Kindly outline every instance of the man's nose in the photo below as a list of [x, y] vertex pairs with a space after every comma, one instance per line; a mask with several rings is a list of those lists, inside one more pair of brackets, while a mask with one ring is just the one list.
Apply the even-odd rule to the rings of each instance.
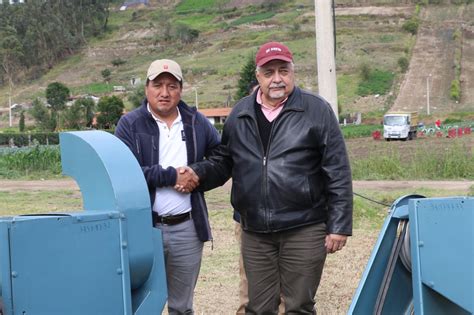
[[273, 76], [273, 82], [281, 82], [281, 76], [278, 71], [275, 71], [274, 75]]
[[164, 97], [168, 97], [169, 95], [169, 91], [167, 87], [162, 87], [164, 88], [160, 89], [160, 96]]

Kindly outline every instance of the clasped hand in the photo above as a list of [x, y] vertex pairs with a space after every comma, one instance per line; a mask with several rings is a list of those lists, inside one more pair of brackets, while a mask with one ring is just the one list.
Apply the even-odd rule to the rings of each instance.
[[199, 178], [194, 171], [194, 170], [187, 166], [184, 166], [176, 168], [177, 174], [177, 178], [176, 183], [174, 187], [175, 190], [182, 193], [189, 193], [193, 191], [199, 184]]

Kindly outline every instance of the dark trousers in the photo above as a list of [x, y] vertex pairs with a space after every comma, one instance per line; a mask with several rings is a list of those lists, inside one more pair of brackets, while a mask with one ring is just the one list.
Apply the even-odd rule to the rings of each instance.
[[281, 293], [284, 299], [286, 314], [315, 314], [315, 302], [314, 298], [319, 284], [326, 256], [325, 242], [326, 232], [325, 224], [321, 223], [274, 233], [266, 234], [243, 231], [242, 238], [242, 251], [248, 283], [249, 302], [246, 308], [246, 314], [277, 314]]

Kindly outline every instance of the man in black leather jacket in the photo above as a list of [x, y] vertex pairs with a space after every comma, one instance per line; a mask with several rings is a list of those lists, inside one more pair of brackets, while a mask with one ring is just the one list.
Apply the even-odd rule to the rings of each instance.
[[190, 166], [200, 178], [200, 190], [210, 189], [222, 184], [231, 176], [233, 181], [231, 199], [232, 206], [240, 213], [242, 229], [242, 252], [249, 285], [249, 301], [245, 313], [260, 314], [277, 314], [281, 293], [284, 298], [286, 313], [315, 313], [314, 300], [327, 253], [333, 253], [341, 249], [352, 232], [352, 183], [350, 166], [343, 137], [336, 118], [329, 104], [322, 98], [295, 86], [293, 57], [288, 47], [280, 43], [270, 42], [260, 47], [256, 57], [256, 75], [260, 88], [237, 103], [225, 123], [220, 147], [217, 154], [204, 161]]

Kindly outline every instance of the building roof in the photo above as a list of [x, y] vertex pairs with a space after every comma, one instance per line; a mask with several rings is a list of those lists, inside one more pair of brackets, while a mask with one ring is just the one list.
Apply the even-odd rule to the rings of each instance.
[[217, 108], [201, 109], [197, 110], [205, 116], [208, 117], [228, 117], [232, 109], [231, 107], [227, 107], [225, 108]]

